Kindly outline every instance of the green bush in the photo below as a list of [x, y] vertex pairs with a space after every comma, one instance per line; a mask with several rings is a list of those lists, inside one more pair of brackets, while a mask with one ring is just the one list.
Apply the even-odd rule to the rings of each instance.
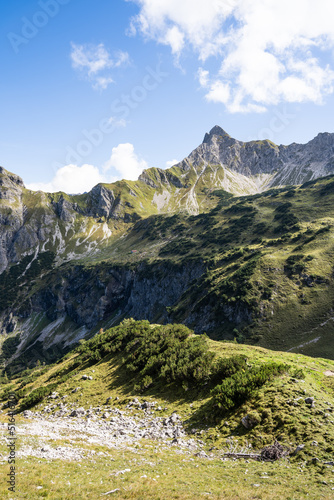
[[148, 321], [125, 320], [122, 324], [108, 331], [104, 334], [98, 335], [76, 349], [81, 355], [81, 360], [94, 364], [110, 353], [122, 352], [127, 370], [139, 377], [140, 385], [148, 377], [155, 379], [161, 379], [168, 383], [186, 381], [192, 384], [209, 378], [213, 365], [214, 354], [209, 351], [205, 337], [191, 337], [191, 331], [183, 325], [168, 325], [152, 328]]
[[216, 363], [211, 379], [211, 381], [216, 383], [221, 382], [221, 380], [225, 379], [230, 377], [239, 371], [246, 369], [247, 365], [247, 360], [244, 356], [240, 355], [237, 355], [226, 358], [219, 358]]
[[58, 384], [59, 383], [54, 383], [46, 386], [39, 387], [35, 389], [20, 403], [20, 407], [18, 408], [17, 412], [20, 412], [30, 408], [42, 401], [45, 397], [51, 394], [56, 388]]
[[1, 360], [6, 360], [10, 358], [16, 351], [17, 348], [20, 343], [20, 336], [18, 333], [16, 336], [7, 338], [3, 343], [2, 346], [2, 352], [1, 357], [0, 355]]
[[305, 269], [305, 264], [303, 261], [305, 257], [303, 254], [296, 254], [288, 257], [287, 261], [286, 259], [285, 271], [293, 275], [302, 273]]
[[288, 371], [288, 366], [283, 364], [272, 363], [269, 363], [258, 366], [254, 366], [246, 370], [246, 368], [239, 370], [230, 377], [225, 379], [221, 384], [215, 387], [212, 391], [214, 401], [221, 410], [228, 411], [241, 405], [249, 399], [254, 396], [257, 390], [268, 381], [276, 376]]

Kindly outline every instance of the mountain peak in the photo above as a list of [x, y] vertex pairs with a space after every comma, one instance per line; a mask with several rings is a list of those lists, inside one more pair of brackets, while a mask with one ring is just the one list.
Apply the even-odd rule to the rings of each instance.
[[4, 168], [0, 166], [0, 186], [10, 187], [12, 185], [11, 183], [20, 187], [23, 188], [25, 187], [23, 181], [19, 176], [8, 171]]
[[216, 125], [211, 129], [209, 133], [206, 133], [204, 138], [203, 143], [208, 143], [213, 136], [221, 136], [230, 138], [230, 135], [223, 129], [220, 126]]

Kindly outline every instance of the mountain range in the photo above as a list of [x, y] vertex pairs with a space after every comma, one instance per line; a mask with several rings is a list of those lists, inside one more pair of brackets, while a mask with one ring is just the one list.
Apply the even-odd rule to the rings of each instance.
[[189, 325], [198, 333], [207, 333], [214, 339], [232, 339], [278, 349], [305, 352], [326, 357], [334, 357], [332, 300], [334, 296], [332, 254], [334, 146], [334, 134], [322, 133], [306, 144], [276, 145], [269, 140], [244, 142], [231, 138], [222, 128], [215, 126], [204, 138], [203, 143], [181, 162], [166, 170], [155, 168], [144, 170], [137, 181], [118, 181], [112, 184], [98, 184], [88, 193], [75, 195], [29, 191], [19, 177], [0, 167], [0, 325], [3, 361], [17, 369], [39, 359], [54, 359], [81, 339], [90, 337], [102, 327], [119, 323], [125, 316], [162, 323], [178, 321]]

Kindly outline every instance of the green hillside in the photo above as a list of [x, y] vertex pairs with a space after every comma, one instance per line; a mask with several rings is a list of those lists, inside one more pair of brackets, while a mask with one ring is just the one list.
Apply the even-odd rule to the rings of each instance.
[[[306, 183], [301, 186], [276, 189], [252, 196], [235, 197], [223, 191], [217, 191], [208, 195], [215, 208], [198, 215], [183, 213], [152, 215], [127, 225], [121, 236], [116, 236], [97, 252], [58, 266], [54, 253], [48, 247], [33, 260], [28, 255], [18, 264], [11, 266], [0, 277], [1, 307], [4, 312], [8, 308], [17, 318], [17, 326], [1, 339], [4, 347], [3, 359], [22, 367], [30, 363], [59, 356], [67, 340], [93, 336], [103, 323], [116, 324], [128, 316], [160, 323], [171, 322], [184, 323], [198, 333], [207, 333], [212, 339], [229, 340], [275, 349], [334, 359], [333, 310], [334, 293], [333, 274], [334, 178], [331, 176]], [[33, 344], [35, 348], [25, 356], [9, 360], [18, 344], [23, 351]], [[61, 339], [63, 344], [52, 344], [55, 338]], [[47, 336], [43, 332], [49, 327]]]
[[[162, 442], [146, 439], [129, 448], [111, 449], [102, 441], [98, 447], [73, 434], [51, 442], [51, 448], [80, 446], [99, 454], [92, 460], [85, 460], [83, 468], [70, 461], [26, 457], [21, 466], [29, 476], [30, 485], [40, 486], [40, 498], [72, 498], [74, 494], [88, 499], [114, 489], [116, 498], [192, 498], [253, 498], [258, 483], [257, 498], [332, 498], [333, 475], [331, 461], [334, 451], [334, 432], [333, 419], [334, 403], [333, 364], [327, 360], [226, 342], [215, 342], [203, 336], [196, 336], [183, 325], [151, 325], [145, 321], [125, 320], [122, 324], [99, 334], [78, 347], [53, 366], [38, 366], [9, 381], [2, 379], [0, 398], [6, 403], [9, 393], [15, 393], [18, 400], [16, 415], [18, 426], [26, 426], [30, 418], [44, 418], [56, 428], [59, 422], [83, 420], [89, 417], [67, 417], [76, 407], [92, 413], [98, 408], [94, 421], [112, 422], [119, 410], [134, 419], [143, 419], [143, 411], [138, 407], [145, 402], [153, 418], [167, 419], [177, 411], [185, 430], [184, 444], [193, 439], [201, 445], [194, 451], [177, 451], [170, 438]], [[235, 461], [226, 458], [228, 453], [259, 454], [277, 440], [286, 456], [277, 462]], [[110, 464], [110, 451], [113, 459], [107, 470], [133, 469], [129, 477], [113, 477], [108, 481], [98, 471]], [[71, 493], [57, 477], [69, 477], [74, 472], [81, 479], [71, 481]], [[25, 493], [22, 487], [19, 498], [38, 498], [31, 490]], [[154, 480], [160, 487], [160, 496], [155, 496]], [[28, 442], [38, 448], [38, 435]], [[22, 450], [27, 446], [23, 434], [20, 438]], [[45, 473], [56, 466], [57, 476]], [[35, 412], [22, 419], [24, 409]], [[171, 467], [180, 471], [176, 482]], [[94, 474], [94, 483], [90, 482], [89, 474]], [[24, 485], [26, 480], [23, 476], [18, 483]], [[6, 409], [0, 420], [6, 421]], [[245, 417], [248, 423], [246, 428], [242, 421]], [[155, 462], [154, 470], [147, 462]], [[298, 445], [301, 450], [294, 454]], [[143, 481], [144, 476], [152, 479]]]
[[[176, 266], [191, 261], [204, 261], [207, 268], [206, 272], [169, 312], [174, 321], [184, 321], [200, 333], [196, 317], [202, 316], [206, 307], [210, 307], [216, 320], [214, 327], [206, 333], [217, 339], [236, 337], [239, 341], [251, 342], [270, 348], [300, 352], [316, 356], [334, 357], [334, 345], [332, 303], [334, 298], [333, 279], [333, 260], [334, 184], [332, 177], [306, 183], [300, 187], [291, 187], [271, 190], [259, 195], [234, 198], [223, 192], [214, 193], [220, 200], [216, 208], [207, 213], [196, 216], [175, 215], [171, 217], [157, 216], [138, 222], [123, 241], [115, 243], [110, 255], [112, 260], [135, 263], [147, 259], [150, 263], [167, 261]], [[129, 252], [134, 247], [138, 253], [129, 256]], [[195, 320], [189, 323], [190, 310]], [[229, 307], [232, 312], [229, 319], [226, 311]]]

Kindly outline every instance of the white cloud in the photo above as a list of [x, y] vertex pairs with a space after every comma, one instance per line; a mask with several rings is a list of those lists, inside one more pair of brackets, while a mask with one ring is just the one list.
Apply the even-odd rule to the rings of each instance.
[[[138, 30], [143, 33], [146, 37], [155, 39], [160, 43], [171, 45], [173, 52], [177, 52], [182, 50], [185, 42], [189, 43], [195, 47], [203, 58], [208, 49], [208, 44], [212, 43], [216, 45], [213, 41], [215, 36], [219, 30], [224, 19], [232, 12], [236, 0], [161, 0], [157, 1], [151, 0], [131, 0], [140, 5], [141, 9], [139, 15], [132, 19], [131, 28], [131, 32], [134, 33]], [[209, 53], [215, 48], [212, 46]]]
[[97, 184], [101, 182], [106, 182], [105, 177], [101, 175], [98, 168], [92, 165], [85, 164], [80, 167], [76, 165], [67, 165], [58, 169], [53, 179], [48, 183], [32, 183], [26, 186], [27, 188], [35, 191], [40, 190], [46, 192], [55, 192], [62, 191], [68, 193], [75, 193], [73, 194], [81, 193], [88, 191]]
[[97, 77], [95, 83], [93, 84], [93, 88], [96, 90], [105, 90], [110, 84], [114, 82], [113, 78], [109, 77]]
[[174, 159], [174, 160], [167, 161], [166, 164], [166, 168], [169, 168], [177, 164], [178, 162], [179, 164], [179, 160]]
[[[206, 97], [208, 101], [219, 102], [226, 104], [227, 104], [230, 98], [230, 90], [229, 85], [217, 80], [210, 85], [210, 89]], [[203, 87], [208, 87], [208, 82], [204, 83]]]
[[113, 124], [115, 128], [121, 128], [126, 127], [128, 122], [125, 119], [121, 118], [121, 119], [114, 116], [111, 116], [108, 120], [108, 124], [114, 123]]
[[130, 57], [128, 53], [120, 50], [115, 53], [115, 54], [113, 62], [113, 66], [116, 68], [123, 66], [126, 66], [130, 64]]
[[[98, 45], [92, 45], [86, 44], [82, 45], [78, 45], [72, 42], [70, 55], [73, 68], [79, 71], [92, 82], [94, 89], [104, 90], [114, 81], [109, 72], [110, 69], [128, 65], [130, 62], [130, 58], [128, 53], [123, 51], [116, 51], [113, 58], [102, 43]], [[101, 75], [101, 72], [107, 73]]]
[[128, 142], [124, 144], [120, 144], [112, 149], [112, 153], [110, 158], [105, 164], [103, 169], [105, 173], [111, 169], [116, 170], [120, 174], [122, 178], [129, 180], [137, 180], [139, 175], [141, 174], [143, 170], [148, 168], [146, 161], [138, 157], [134, 150], [134, 146]]
[[77, 45], [72, 42], [71, 44], [72, 48], [71, 55], [72, 64], [73, 68], [78, 69], [86, 69], [90, 75], [98, 72], [104, 69], [112, 67], [113, 63], [108, 52], [102, 43], [96, 46], [88, 45]]
[[167, 30], [165, 37], [165, 43], [171, 46], [172, 51], [174, 54], [178, 54], [183, 49], [184, 45], [184, 35], [177, 26], [173, 26], [173, 27]]
[[[267, 106], [284, 102], [307, 102], [322, 103], [325, 97], [334, 91], [334, 71], [324, 60], [332, 64], [332, 52], [334, 48], [334, 2], [330, 0], [247, 0], [160, 0], [130, 0], [140, 5], [140, 12], [132, 21], [131, 27], [132, 33], [140, 32], [146, 37], [171, 47], [172, 53], [178, 57], [187, 48], [192, 48], [202, 63], [197, 75], [201, 86], [206, 92], [207, 101], [223, 103], [230, 112], [260, 112], [265, 110]], [[220, 69], [218, 73], [202, 67], [211, 63], [207, 60], [213, 56], [220, 58]]]
[[200, 84], [203, 87], [207, 87], [209, 82], [209, 71], [202, 69], [204, 68], [199, 68], [197, 76]]
[[143, 170], [149, 168], [146, 161], [138, 157], [134, 150], [134, 146], [129, 143], [125, 143], [113, 148], [110, 159], [104, 164], [102, 174], [98, 167], [89, 164], [85, 164], [81, 166], [71, 164], [58, 168], [53, 178], [50, 182], [46, 183], [37, 182], [28, 184], [27, 188], [34, 191], [55, 192], [62, 191], [67, 193], [76, 194], [90, 191], [93, 187], [99, 183], [111, 183], [121, 179], [136, 180]]

